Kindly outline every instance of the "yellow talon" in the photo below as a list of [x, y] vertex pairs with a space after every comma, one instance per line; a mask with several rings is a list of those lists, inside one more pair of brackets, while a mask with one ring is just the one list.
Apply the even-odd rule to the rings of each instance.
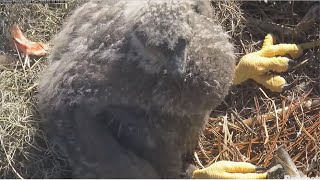
[[275, 43], [275, 39], [273, 35], [271, 34], [267, 34], [267, 35], [264, 40], [264, 42], [262, 48], [263, 49], [265, 49], [269, 47]]
[[237, 85], [249, 79], [254, 80], [272, 91], [277, 92], [281, 92], [286, 82], [282, 77], [273, 75], [269, 75], [265, 74], [269, 71], [282, 72], [287, 71], [289, 66], [290, 59], [281, 56], [288, 54], [293, 58], [296, 58], [302, 55], [304, 49], [311, 48], [316, 46], [320, 46], [320, 40], [312, 42], [302, 44], [298, 45], [294, 44], [282, 44], [274, 45], [275, 39], [272, 34], [269, 34], [265, 37], [262, 49], [256, 52], [250, 53], [242, 57], [239, 62], [236, 68], [235, 77], [232, 84]]
[[253, 78], [253, 80], [274, 92], [281, 92], [284, 86], [287, 84], [285, 79], [282, 77], [278, 75], [270, 75], [264, 74], [266, 75], [257, 76]]
[[266, 179], [267, 177], [267, 172], [263, 173], [255, 173], [257, 168], [257, 167], [249, 163], [245, 162], [220, 161], [214, 163], [208, 167], [202, 169], [198, 169], [193, 172], [193, 178], [198, 179]]
[[275, 41], [275, 37], [271, 34], [267, 34], [267, 36], [265, 37], [263, 45], [261, 50], [256, 52], [255, 53], [263, 57], [267, 57], [282, 56], [288, 54], [293, 58], [297, 58], [302, 55], [303, 51], [303, 47], [299, 45], [293, 44], [282, 44], [274, 45]]

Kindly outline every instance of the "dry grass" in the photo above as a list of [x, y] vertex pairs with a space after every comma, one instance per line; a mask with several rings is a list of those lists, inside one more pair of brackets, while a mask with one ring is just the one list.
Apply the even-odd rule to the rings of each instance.
[[[271, 165], [272, 155], [277, 146], [284, 144], [290, 155], [300, 170], [311, 177], [320, 176], [320, 144], [320, 124], [319, 105], [305, 106], [304, 102], [319, 99], [320, 89], [320, 59], [320, 52], [319, 47], [305, 51], [304, 55], [296, 61], [301, 62], [307, 58], [308, 62], [287, 73], [282, 73], [288, 82], [294, 82], [294, 86], [289, 90], [280, 94], [271, 92], [250, 81], [234, 88], [221, 106], [213, 112], [208, 124], [199, 143], [196, 153], [200, 160], [196, 162], [207, 165], [217, 160], [225, 160], [246, 161], [265, 166]], [[1, 82], [0, 91], [1, 100], [0, 117], [0, 178], [53, 178], [70, 177], [67, 165], [55, 149], [47, 140], [36, 111], [36, 81], [45, 64], [45, 59], [36, 59], [32, 68], [25, 70], [18, 67], [0, 69]], [[235, 44], [238, 58], [261, 47], [264, 36], [273, 29], [280, 42], [293, 43], [301, 43], [319, 39], [319, 22], [303, 33], [296, 33], [292, 30], [307, 12], [313, 2], [279, 2], [273, 3], [251, 2], [214, 1], [213, 6], [215, 13], [215, 20], [223, 25]], [[16, 23], [21, 27], [26, 36], [34, 41], [40, 41], [48, 43], [61, 27], [61, 23], [67, 15], [77, 5], [72, 0], [67, 4], [32, 4], [0, 5], [0, 43], [0, 53], [6, 53], [18, 59], [20, 58], [8, 35], [7, 31], [11, 24]], [[252, 117], [257, 117], [284, 107], [289, 107], [288, 111], [265, 121], [260, 118], [262, 122], [247, 126], [243, 125], [242, 120]], [[259, 24], [252, 21], [259, 20]]]
[[35, 58], [31, 68], [25, 70], [20, 68], [21, 58], [10, 38], [8, 30], [12, 24], [17, 23], [22, 29], [26, 36], [34, 41], [40, 41], [48, 43], [60, 28], [64, 18], [76, 5], [72, 0], [67, 4], [10, 4], [0, 5], [0, 42], [5, 42], [0, 44], [0, 53], [9, 54], [17, 60], [17, 66], [5, 68], [1, 66], [0, 73], [0, 92], [1, 97], [0, 120], [0, 178], [59, 178], [68, 176], [68, 170], [67, 163], [58, 155], [53, 146], [48, 143], [45, 134], [42, 130], [41, 125], [36, 109], [37, 100], [36, 97], [36, 83], [39, 74], [45, 66], [45, 58]]
[[43, 177], [59, 177], [60, 175], [61, 167], [55, 165], [60, 163], [55, 154], [56, 152], [48, 144], [44, 134], [41, 130], [39, 120], [35, 109], [36, 99], [34, 96], [35, 92], [35, 88], [34, 84], [38, 77], [39, 72], [43, 69], [40, 63], [24, 72], [19, 69], [4, 69], [0, 75], [1, 80], [0, 83], [1, 103], [0, 114], [0, 141], [1, 145], [0, 154], [1, 163], [0, 168], [2, 178], [15, 177], [15, 178], [28, 177], [38, 178]]

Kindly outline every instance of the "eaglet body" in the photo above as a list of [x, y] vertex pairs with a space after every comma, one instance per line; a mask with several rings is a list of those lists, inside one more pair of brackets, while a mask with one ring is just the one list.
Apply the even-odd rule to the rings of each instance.
[[50, 64], [41, 77], [39, 87], [39, 111], [46, 125], [49, 134], [67, 157], [73, 170], [74, 177], [101, 178], [177, 178], [182, 170], [183, 160], [187, 153], [193, 152], [200, 133], [211, 111], [223, 100], [232, 82], [235, 64], [232, 44], [228, 42], [228, 37], [221, 27], [203, 13], [201, 9], [208, 9], [196, 1], [137, 1], [95, 0], [87, 3], [78, 8], [63, 26], [62, 30], [55, 39], [53, 50], [49, 57]]

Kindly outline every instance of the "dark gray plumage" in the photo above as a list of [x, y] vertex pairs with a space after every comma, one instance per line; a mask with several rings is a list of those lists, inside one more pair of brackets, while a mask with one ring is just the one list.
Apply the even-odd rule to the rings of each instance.
[[54, 41], [54, 47], [49, 59], [51, 63], [41, 78], [39, 86], [39, 110], [47, 125], [47, 130], [68, 157], [75, 177], [102, 178], [176, 178], [182, 170], [183, 157], [194, 150], [200, 133], [211, 110], [219, 104], [227, 93], [233, 78], [235, 63], [232, 43], [228, 42], [228, 36], [221, 28], [205, 15], [210, 11], [209, 3], [200, 3], [196, 1], [141, 1], [93, 0], [79, 7], [69, 19]]

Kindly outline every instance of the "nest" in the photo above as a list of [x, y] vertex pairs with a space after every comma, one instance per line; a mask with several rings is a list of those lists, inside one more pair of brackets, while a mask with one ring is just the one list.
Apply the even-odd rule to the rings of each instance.
[[[212, 114], [200, 140], [194, 156], [194, 163], [200, 167], [209, 165], [214, 162], [220, 160], [246, 161], [269, 168], [273, 164], [274, 154], [278, 146], [283, 144], [299, 170], [310, 177], [320, 176], [320, 144], [320, 120], [319, 109], [320, 79], [319, 75], [320, 69], [320, 53], [319, 48], [305, 50], [304, 56], [296, 60], [301, 64], [289, 72], [282, 74], [288, 82], [293, 83], [290, 89], [280, 94], [271, 92], [250, 81], [234, 87], [223, 103]], [[78, 4], [73, 1], [67, 3], [55, 4], [10, 4], [0, 5], [0, 41], [5, 43], [0, 44], [0, 53], [10, 54], [10, 56], [17, 60], [15, 65], [7, 68], [2, 67], [0, 71], [1, 84], [0, 89], [1, 102], [0, 115], [0, 178], [57, 178], [70, 177], [69, 166], [53, 145], [49, 143], [44, 132], [36, 108], [37, 103], [36, 94], [36, 82], [39, 74], [46, 65], [45, 58], [35, 59], [30, 69], [20, 69], [21, 59], [15, 47], [11, 41], [7, 31], [13, 23], [17, 23], [29, 39], [50, 44], [50, 41], [59, 30], [64, 19]], [[278, 42], [289, 43], [301, 43], [319, 39], [319, 22], [297, 27], [297, 25], [314, 4], [313, 2], [248, 2], [214, 1], [212, 5], [214, 9], [214, 18], [216, 22], [221, 24], [230, 35], [236, 48], [236, 53], [239, 58], [245, 54], [259, 49], [266, 34], [272, 32], [277, 36]]]
[[[249, 81], [239, 86], [234, 87], [222, 105], [212, 112], [210, 119], [200, 139], [198, 147], [194, 157], [195, 162], [199, 167], [208, 165], [219, 160], [245, 161], [265, 167], [271, 167], [275, 160], [275, 152], [279, 146], [284, 146], [298, 169], [305, 175], [312, 177], [320, 176], [320, 122], [320, 100], [319, 96], [320, 78], [320, 48], [313, 48], [305, 51], [303, 56], [295, 60], [300, 64], [288, 73], [281, 73], [291, 85], [290, 89], [280, 94], [271, 92]], [[242, 2], [235, 7], [229, 7], [227, 12], [219, 15], [223, 17], [230, 17], [222, 24], [238, 24], [237, 28], [231, 28], [227, 29], [233, 40], [239, 57], [247, 53], [260, 49], [264, 36], [268, 33], [275, 34], [279, 43], [300, 43], [318, 40], [320, 35], [319, 20], [315, 18], [314, 22], [305, 27], [300, 31], [299, 23], [311, 8], [318, 5], [312, 2]], [[232, 12], [238, 8], [240, 16], [231, 17]], [[214, 6], [219, 7], [224, 2], [213, 2]]]
[[63, 21], [68, 13], [77, 5], [71, 1], [67, 4], [0, 4], [0, 42], [5, 42], [0, 44], [0, 54], [7, 54], [14, 60], [14, 64], [8, 67], [1, 66], [0, 71], [0, 93], [1, 98], [0, 119], [0, 178], [57, 178], [68, 177], [68, 165], [62, 157], [48, 141], [45, 134], [42, 130], [39, 116], [36, 110], [37, 99], [36, 98], [36, 82], [40, 73], [46, 65], [45, 58], [35, 58], [32, 67], [28, 69], [21, 69], [22, 60], [20, 55], [11, 39], [8, 30], [11, 25], [16, 23], [20, 26], [27, 37], [35, 41], [40, 41], [48, 43], [59, 30]]

